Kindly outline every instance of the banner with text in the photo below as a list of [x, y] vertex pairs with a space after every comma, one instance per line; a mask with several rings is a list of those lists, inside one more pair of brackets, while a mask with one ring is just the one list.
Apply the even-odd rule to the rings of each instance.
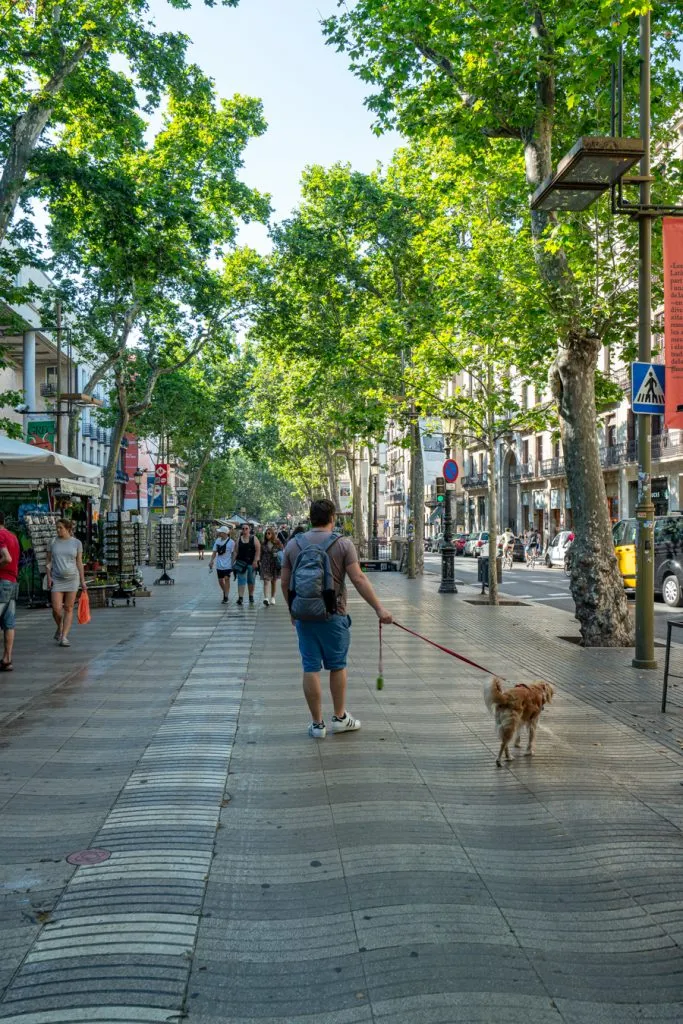
[[664, 289], [665, 351], [666, 378], [665, 411], [665, 425], [669, 428], [683, 429], [683, 219], [664, 217], [663, 223]]

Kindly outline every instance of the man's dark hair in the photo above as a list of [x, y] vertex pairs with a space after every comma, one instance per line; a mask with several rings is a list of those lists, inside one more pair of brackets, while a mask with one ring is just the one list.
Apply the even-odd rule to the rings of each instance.
[[330, 499], [317, 499], [311, 503], [309, 516], [312, 527], [320, 527], [325, 526], [334, 521], [336, 517], [336, 506]]

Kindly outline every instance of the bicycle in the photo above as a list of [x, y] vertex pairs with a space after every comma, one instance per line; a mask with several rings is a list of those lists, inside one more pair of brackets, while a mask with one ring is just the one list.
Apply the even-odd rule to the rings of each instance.
[[527, 552], [527, 568], [531, 569], [535, 569], [540, 556], [537, 548], [533, 548]]
[[511, 570], [513, 566], [513, 554], [512, 550], [509, 550], [504, 553], [503, 557], [502, 566], [504, 570]]

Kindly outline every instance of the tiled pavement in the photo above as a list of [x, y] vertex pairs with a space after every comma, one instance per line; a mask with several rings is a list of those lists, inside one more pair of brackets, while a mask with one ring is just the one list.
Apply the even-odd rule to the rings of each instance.
[[[637, 674], [624, 651], [586, 652], [557, 638], [576, 631], [568, 614], [536, 605], [492, 610], [436, 594], [437, 580], [409, 582], [392, 574], [373, 578], [398, 618], [515, 681], [544, 676], [557, 686], [556, 702], [544, 713], [536, 759], [520, 757], [507, 770], [494, 768], [495, 731], [481, 699], [484, 676], [395, 629], [386, 630], [385, 689], [376, 692], [376, 617], [355, 599], [349, 708], [364, 721], [361, 733], [309, 741], [293, 633], [284, 609], [222, 609], [204, 567], [187, 561], [176, 568], [177, 584], [131, 609], [99, 610], [66, 653], [50, 648], [48, 617], [38, 611], [18, 645], [17, 664], [38, 664], [34, 678], [23, 669], [0, 681], [0, 710], [7, 716], [0, 732], [0, 870], [3, 883], [0, 1021], [27, 1024], [188, 1021], [198, 1024], [495, 1024], [626, 1024], [683, 1021], [683, 715], [677, 688], [667, 717], [657, 712], [661, 673]], [[89, 847], [111, 852], [102, 864], [73, 868], [65, 855]]]

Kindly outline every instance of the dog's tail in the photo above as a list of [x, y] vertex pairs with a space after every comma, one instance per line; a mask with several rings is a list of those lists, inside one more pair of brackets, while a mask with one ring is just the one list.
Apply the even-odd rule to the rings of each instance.
[[487, 682], [484, 687], [484, 699], [489, 712], [493, 712], [496, 706], [501, 703], [501, 698], [503, 693], [501, 685], [501, 681], [498, 677], [494, 677], [490, 683]]

